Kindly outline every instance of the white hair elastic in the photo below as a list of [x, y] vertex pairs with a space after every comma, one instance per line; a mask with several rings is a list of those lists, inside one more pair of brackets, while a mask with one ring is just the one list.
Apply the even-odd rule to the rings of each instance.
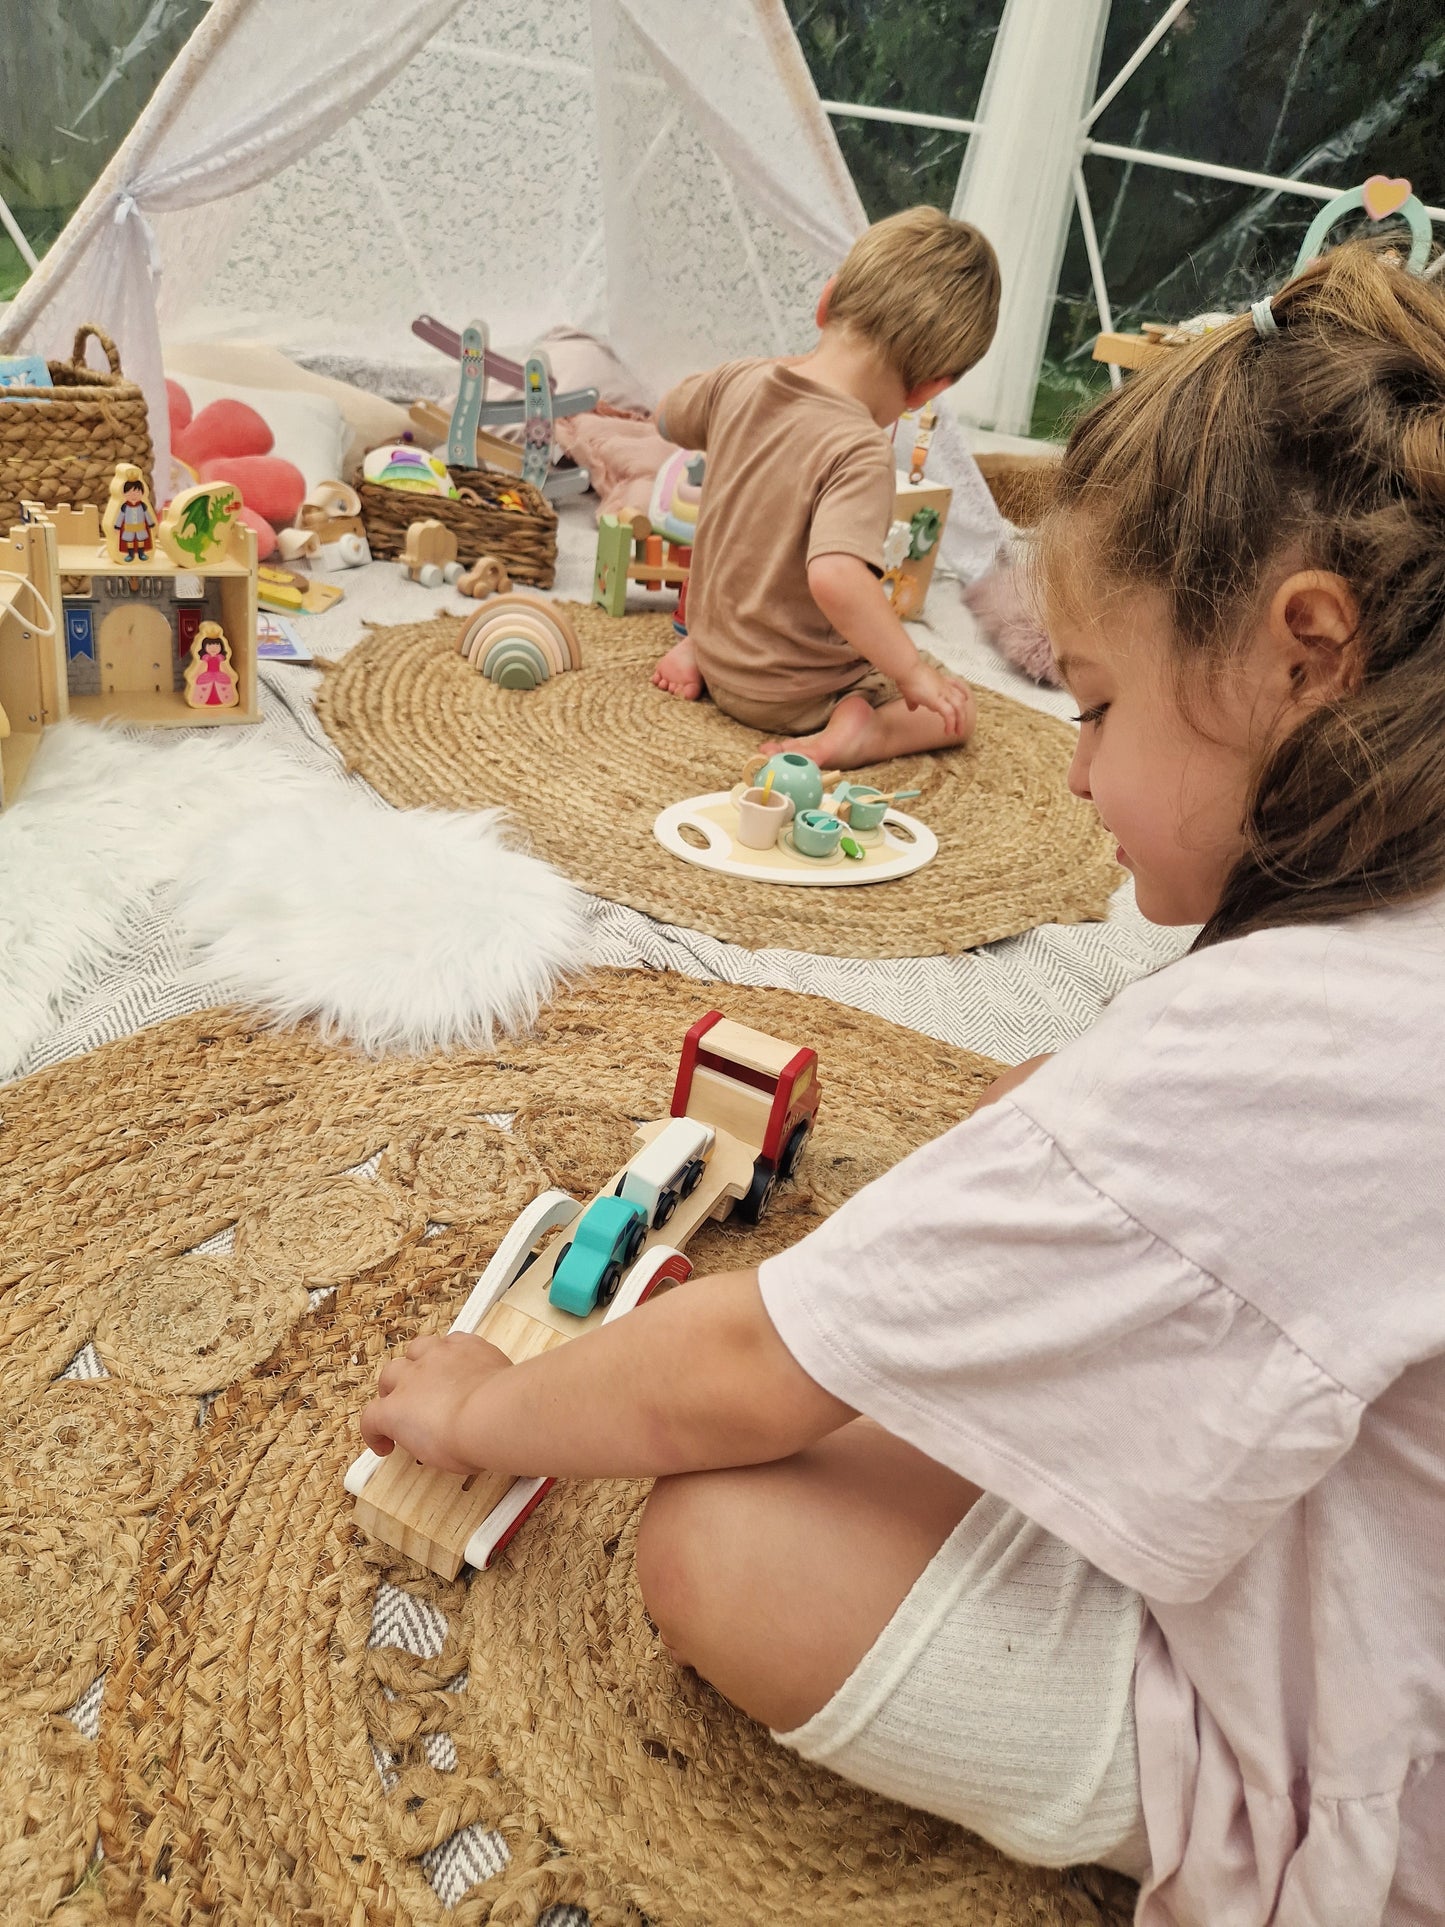
[[1254, 302], [1251, 307], [1251, 313], [1256, 331], [1262, 339], [1279, 333], [1277, 321], [1272, 311], [1272, 298], [1268, 297]]

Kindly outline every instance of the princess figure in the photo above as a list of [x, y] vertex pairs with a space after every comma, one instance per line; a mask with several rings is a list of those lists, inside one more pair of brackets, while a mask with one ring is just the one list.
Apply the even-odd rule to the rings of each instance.
[[200, 626], [191, 644], [191, 660], [184, 677], [187, 703], [195, 707], [234, 707], [239, 701], [237, 682], [233, 667], [231, 646], [218, 624], [207, 621]]

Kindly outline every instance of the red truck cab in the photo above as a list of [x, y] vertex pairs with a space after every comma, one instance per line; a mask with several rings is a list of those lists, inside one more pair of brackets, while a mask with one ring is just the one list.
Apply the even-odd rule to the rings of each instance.
[[673, 1117], [687, 1116], [726, 1131], [755, 1150], [754, 1182], [747, 1196], [738, 1203], [739, 1215], [747, 1222], [758, 1222], [779, 1179], [791, 1178], [809, 1136], [821, 1097], [815, 1050], [796, 1047], [725, 1018], [712, 1010], [691, 1026], [684, 1039], [671, 1107]]

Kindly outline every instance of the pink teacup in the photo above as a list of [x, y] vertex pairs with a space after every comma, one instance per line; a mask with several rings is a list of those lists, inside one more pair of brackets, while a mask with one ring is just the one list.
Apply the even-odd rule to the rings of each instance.
[[766, 795], [762, 787], [750, 787], [738, 798], [739, 839], [747, 848], [768, 849], [774, 846], [780, 833], [794, 814], [793, 800], [775, 789]]

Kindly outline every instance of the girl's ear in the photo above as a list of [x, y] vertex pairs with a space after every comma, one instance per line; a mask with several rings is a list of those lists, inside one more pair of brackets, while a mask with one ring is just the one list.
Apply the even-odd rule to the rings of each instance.
[[820, 294], [815, 315], [816, 324], [820, 330], [826, 325], [832, 296], [838, 277], [836, 273], [829, 278]]
[[1363, 677], [1363, 656], [1359, 641], [1359, 607], [1355, 594], [1343, 577], [1327, 571], [1303, 570], [1290, 574], [1272, 593], [1266, 628], [1276, 653], [1277, 666], [1286, 678], [1290, 700], [1309, 708], [1335, 700], [1359, 687]]

